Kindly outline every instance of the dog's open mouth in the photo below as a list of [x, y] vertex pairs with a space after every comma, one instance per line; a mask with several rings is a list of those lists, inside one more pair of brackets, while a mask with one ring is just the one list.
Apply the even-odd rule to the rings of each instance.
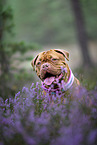
[[57, 84], [62, 77], [63, 77], [62, 73], [61, 73], [58, 75], [54, 75], [50, 73], [46, 72], [46, 73], [43, 79], [45, 84], [47, 85], [51, 85], [53, 82], [57, 82]]

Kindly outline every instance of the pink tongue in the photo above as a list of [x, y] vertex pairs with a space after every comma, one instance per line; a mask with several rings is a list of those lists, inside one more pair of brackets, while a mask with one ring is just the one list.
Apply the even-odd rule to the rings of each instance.
[[45, 84], [47, 85], [51, 85], [55, 78], [53, 75], [52, 77], [46, 78], [44, 81]]

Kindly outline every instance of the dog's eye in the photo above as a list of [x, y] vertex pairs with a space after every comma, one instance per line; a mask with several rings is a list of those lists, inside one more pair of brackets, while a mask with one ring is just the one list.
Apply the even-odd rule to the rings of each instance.
[[66, 62], [63, 62], [64, 65], [66, 65]]
[[41, 65], [41, 64], [40, 60], [37, 64], [37, 66]]
[[55, 58], [50, 59], [53, 61], [57, 61], [59, 59]]

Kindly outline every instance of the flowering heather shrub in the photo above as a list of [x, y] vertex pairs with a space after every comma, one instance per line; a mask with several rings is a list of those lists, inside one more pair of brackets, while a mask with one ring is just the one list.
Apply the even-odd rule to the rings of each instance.
[[61, 96], [57, 95], [52, 97], [53, 103], [51, 103], [51, 100], [49, 95], [44, 96], [42, 93], [42, 89], [39, 85], [38, 82], [35, 87], [33, 83], [30, 89], [25, 87], [24, 87], [21, 92], [19, 92], [15, 95], [14, 99], [12, 98], [7, 99], [4, 101], [1, 97], [0, 100], [0, 145], [60, 145], [96, 145], [97, 143], [97, 93], [96, 89], [92, 91], [89, 92], [84, 89], [86, 88], [81, 88], [79, 95], [79, 96], [74, 95], [76, 96], [75, 97], [72, 101], [68, 95], [66, 100], [62, 102], [61, 100]]

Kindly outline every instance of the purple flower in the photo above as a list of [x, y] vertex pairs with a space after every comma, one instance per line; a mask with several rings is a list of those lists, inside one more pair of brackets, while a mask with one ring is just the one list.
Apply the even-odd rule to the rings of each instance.
[[64, 73], [62, 74], [67, 73], [67, 68], [64, 68], [62, 65], [61, 67], [61, 72]]
[[22, 92], [29, 92], [28, 88], [27, 87], [23, 87]]
[[88, 136], [88, 144], [94, 145], [96, 141], [97, 144], [97, 129], [93, 129], [95, 130], [92, 130]]
[[20, 90], [15, 96], [15, 98], [19, 97], [20, 95]]
[[0, 141], [0, 145], [4, 145], [3, 141]]
[[30, 90], [34, 87], [34, 83], [33, 82], [30, 88]]
[[[11, 98], [4, 100], [0, 98], [0, 134], [2, 135], [3, 141], [0, 137], [0, 143], [4, 144], [8, 143], [9, 144], [13, 143], [17, 143], [17, 138], [15, 138], [15, 136], [19, 136], [20, 138], [20, 142], [21, 140], [26, 143], [24, 144], [31, 145], [37, 145], [41, 144], [56, 145], [83, 145], [93, 145], [97, 143], [97, 93], [94, 89], [94, 91], [88, 91], [84, 88], [82, 87], [79, 93], [79, 95], [75, 95], [75, 99], [71, 100], [66, 95], [65, 98], [65, 102], [66, 103], [62, 102], [61, 97], [64, 97], [57, 92], [56, 91], [56, 96], [54, 95], [49, 95], [49, 93], [45, 94], [47, 95], [42, 94], [42, 89], [39, 84], [38, 82], [35, 87], [34, 83], [30, 88], [30, 89], [26, 87], [23, 87], [22, 91], [17, 93], [15, 96], [15, 98]], [[78, 100], [76, 98], [77, 96]]]

